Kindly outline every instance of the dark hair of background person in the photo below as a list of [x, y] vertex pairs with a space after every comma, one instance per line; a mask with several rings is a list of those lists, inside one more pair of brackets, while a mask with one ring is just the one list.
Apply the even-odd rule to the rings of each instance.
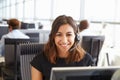
[[79, 28], [80, 33], [81, 32], [89, 27], [89, 23], [88, 20], [81, 20], [78, 26]]
[[[77, 26], [75, 22], [72, 17], [63, 15], [59, 16], [54, 20], [54, 21], [52, 25], [52, 28], [50, 33], [48, 42], [47, 43], [44, 48], [44, 50], [45, 54], [50, 62], [56, 64], [56, 60], [58, 55], [57, 50], [55, 43], [55, 40], [54, 39], [57, 32], [62, 25], [69, 24], [73, 29], [76, 36], [77, 32]], [[70, 50], [69, 53], [70, 53], [66, 59], [66, 63], [73, 62], [77, 62], [81, 60], [84, 56], [85, 52], [83, 49], [80, 45], [76, 45], [79, 43], [76, 41], [75, 41], [73, 46], [71, 47], [74, 48], [71, 52]]]
[[13, 30], [16, 29], [20, 29], [20, 21], [18, 19], [12, 18], [14, 19], [9, 19], [7, 22], [9, 29], [11, 26]]

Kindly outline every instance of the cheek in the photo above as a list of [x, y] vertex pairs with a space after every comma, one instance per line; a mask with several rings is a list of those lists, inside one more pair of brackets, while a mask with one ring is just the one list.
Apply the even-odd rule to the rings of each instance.
[[75, 41], [75, 37], [72, 37], [68, 38], [68, 40], [71, 44], [72, 45], [73, 45]]
[[75, 38], [71, 38], [70, 40], [72, 44], [73, 43], [75, 42]]
[[[75, 38], [76, 37], [70, 37], [66, 39], [68, 40], [67, 41], [73, 44], [74, 44]], [[56, 44], [62, 41], [61, 38], [57, 37], [55, 37], [54, 41], [55, 39], [55, 44]]]
[[55, 39], [55, 43], [56, 45], [59, 41], [59, 38], [55, 37], [54, 41]]

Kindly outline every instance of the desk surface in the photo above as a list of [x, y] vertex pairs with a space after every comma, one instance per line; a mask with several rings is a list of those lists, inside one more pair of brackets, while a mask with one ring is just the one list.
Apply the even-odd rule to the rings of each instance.
[[5, 61], [4, 57], [1, 57], [0, 55], [0, 63]]

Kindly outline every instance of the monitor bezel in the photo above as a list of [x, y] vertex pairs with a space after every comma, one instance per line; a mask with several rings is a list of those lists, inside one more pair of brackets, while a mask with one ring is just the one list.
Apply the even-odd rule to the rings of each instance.
[[[105, 74], [106, 78], [108, 74], [112, 75], [110, 74], [114, 75], [113, 74], [116, 70], [120, 69], [120, 66], [109, 66], [103, 67], [91, 66], [93, 67], [89, 66], [91, 67], [53, 67], [51, 70], [50, 80], [66, 80], [66, 77], [70, 76], [74, 76], [72, 77], [77, 76], [94, 76], [95, 75], [99, 76], [98, 71], [100, 71], [104, 73], [105, 71], [106, 73], [105, 72], [106, 76]], [[108, 73], [111, 72], [113, 73]], [[93, 74], [94, 72], [94, 75]]]

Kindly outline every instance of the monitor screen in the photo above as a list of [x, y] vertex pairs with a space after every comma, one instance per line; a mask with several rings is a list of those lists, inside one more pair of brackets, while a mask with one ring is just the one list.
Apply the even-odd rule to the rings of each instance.
[[28, 29], [29, 24], [24, 22], [21, 22], [21, 29]]
[[33, 23], [29, 23], [29, 24], [28, 28], [32, 29], [30, 28], [35, 29], [35, 24]]
[[53, 69], [52, 67], [50, 78], [50, 80], [111, 80], [112, 75], [113, 75], [116, 70], [120, 69], [120, 67], [54, 67]]
[[1, 25], [0, 28], [0, 40], [3, 35], [8, 33], [9, 31], [7, 26], [2, 27]]
[[30, 37], [30, 39], [37, 39], [35, 40], [39, 42], [39, 32], [33, 32], [29, 33], [24, 33]]

